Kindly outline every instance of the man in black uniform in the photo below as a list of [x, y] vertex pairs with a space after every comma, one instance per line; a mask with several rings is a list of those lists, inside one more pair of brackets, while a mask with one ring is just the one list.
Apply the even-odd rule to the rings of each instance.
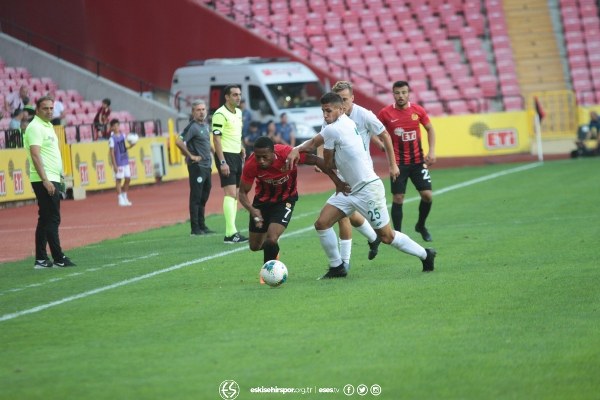
[[207, 115], [207, 111], [205, 102], [201, 100], [197, 100], [192, 103], [192, 120], [179, 136], [176, 139], [176, 145], [185, 156], [189, 175], [190, 194], [189, 205], [191, 232], [192, 236], [204, 235], [214, 233], [205, 224], [205, 206], [208, 200], [211, 189], [211, 176], [212, 160], [211, 155], [214, 150], [211, 145], [209, 128], [205, 121]]

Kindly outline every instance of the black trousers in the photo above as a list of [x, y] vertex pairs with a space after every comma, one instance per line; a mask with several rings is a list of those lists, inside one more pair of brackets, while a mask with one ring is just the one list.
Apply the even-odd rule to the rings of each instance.
[[50, 196], [44, 187], [42, 182], [32, 182], [32, 186], [38, 203], [38, 220], [35, 235], [36, 259], [40, 260], [48, 258], [46, 246], [49, 245], [53, 260], [61, 260], [64, 256], [61, 248], [58, 230], [61, 221], [60, 210], [60, 184], [57, 182], [52, 182], [55, 187], [54, 195]]
[[208, 200], [212, 188], [211, 177], [212, 172], [210, 167], [202, 167], [197, 163], [188, 163], [187, 166], [189, 174], [189, 183], [190, 189], [189, 206], [191, 230], [192, 233], [196, 233], [207, 228], [205, 224], [205, 206]]

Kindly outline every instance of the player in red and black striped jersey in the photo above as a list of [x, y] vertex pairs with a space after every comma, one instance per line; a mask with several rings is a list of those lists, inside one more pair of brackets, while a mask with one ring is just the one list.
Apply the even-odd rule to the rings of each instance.
[[[264, 136], [258, 138], [254, 144], [254, 153], [246, 160], [242, 173], [239, 194], [239, 201], [248, 211], [250, 215], [249, 228], [249, 242], [250, 250], [254, 251], [263, 250], [264, 262], [278, 258], [279, 250], [278, 239], [287, 227], [291, 219], [295, 203], [298, 199], [297, 180], [297, 165], [289, 169], [286, 159], [293, 147], [286, 145], [274, 144], [270, 138]], [[301, 154], [299, 164], [316, 165], [324, 171], [326, 170], [323, 159], [312, 154]], [[330, 169], [327, 173], [335, 184], [338, 191], [347, 191], [347, 185], [339, 179]], [[248, 196], [254, 183], [256, 183], [255, 193], [252, 203]]]
[[[428, 167], [435, 163], [435, 131], [424, 108], [409, 101], [410, 91], [409, 83], [402, 81], [397, 81], [393, 85], [394, 104], [384, 107], [377, 115], [378, 119], [384, 124], [392, 139], [396, 162], [400, 170], [400, 176], [395, 180], [391, 181], [393, 200], [391, 211], [392, 220], [395, 230], [401, 231], [403, 215], [403, 205], [407, 183], [409, 178], [419, 192], [421, 199], [419, 207], [419, 215], [415, 230], [421, 234], [423, 240], [429, 241], [433, 240], [425, 225], [432, 206], [432, 191], [431, 178]], [[426, 129], [429, 148], [427, 155], [424, 153], [422, 145], [421, 125]]]

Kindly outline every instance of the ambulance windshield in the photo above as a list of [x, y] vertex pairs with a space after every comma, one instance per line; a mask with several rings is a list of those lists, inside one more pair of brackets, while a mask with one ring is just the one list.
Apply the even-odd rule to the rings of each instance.
[[281, 109], [300, 108], [313, 107], [320, 107], [320, 98], [324, 92], [321, 84], [317, 81], [313, 81], [309, 82], [283, 83], [266, 85], [277, 105]]

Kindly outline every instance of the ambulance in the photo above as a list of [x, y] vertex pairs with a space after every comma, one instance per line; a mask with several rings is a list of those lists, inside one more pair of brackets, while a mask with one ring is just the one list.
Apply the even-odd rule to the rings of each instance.
[[272, 120], [278, 123], [281, 113], [287, 113], [289, 123], [294, 123], [296, 128], [296, 138], [298, 143], [313, 137], [315, 133], [320, 131], [323, 121], [320, 100], [324, 90], [316, 75], [306, 66], [298, 62], [287, 61], [283, 59], [270, 59], [255, 57], [228, 59], [208, 59], [203, 61], [190, 63], [186, 66], [177, 69], [174, 73], [172, 81], [171, 94], [172, 105], [179, 111], [188, 113], [192, 100], [203, 99], [206, 103], [210, 115], [224, 103], [223, 89], [228, 85], [233, 84], [239, 85], [248, 110], [252, 113], [252, 119], [264, 123]]

